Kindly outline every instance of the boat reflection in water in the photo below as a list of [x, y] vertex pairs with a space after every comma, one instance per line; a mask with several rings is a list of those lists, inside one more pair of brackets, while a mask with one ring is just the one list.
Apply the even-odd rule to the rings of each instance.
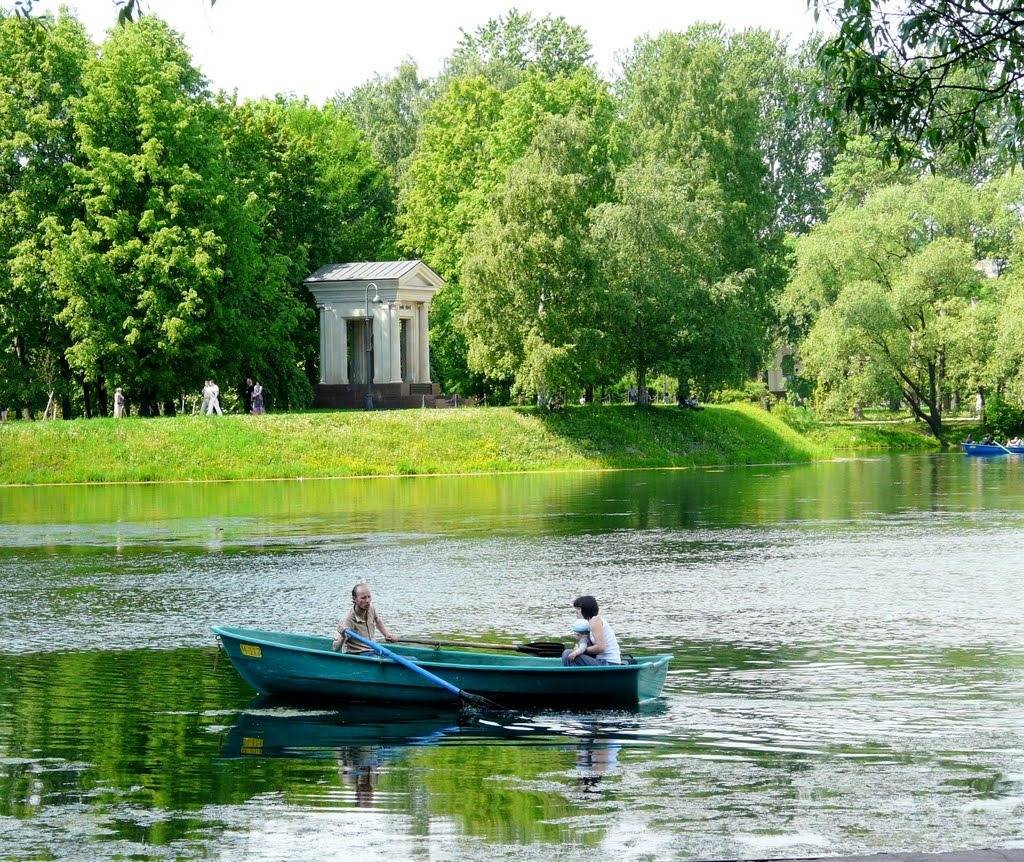
[[312, 710], [263, 696], [250, 703], [227, 734], [221, 748], [221, 758], [294, 758], [335, 759], [341, 784], [352, 789], [356, 807], [371, 807], [381, 772], [420, 746], [509, 745], [548, 748], [575, 756], [574, 781], [582, 791], [595, 792], [604, 776], [615, 772], [623, 743], [644, 744], [643, 734], [636, 734], [643, 717], [637, 710], [585, 717], [563, 714], [479, 716], [462, 711], [433, 708], [393, 708], [381, 705], [354, 705], [338, 710]]

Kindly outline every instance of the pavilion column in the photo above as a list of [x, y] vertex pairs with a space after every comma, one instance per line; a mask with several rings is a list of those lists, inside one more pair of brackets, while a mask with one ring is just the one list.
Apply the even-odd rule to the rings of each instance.
[[424, 302], [417, 305], [417, 317], [419, 341], [419, 374], [417, 382], [424, 383], [430, 383], [429, 339], [428, 322], [428, 303]]
[[388, 360], [387, 346], [385, 337], [384, 315], [388, 314], [386, 307], [381, 304], [371, 306], [372, 311], [373, 347], [372, 355], [373, 359], [372, 379], [374, 383], [382, 383], [386, 381], [385, 365]]
[[353, 325], [353, 382], [365, 384], [367, 379], [365, 367], [366, 361], [366, 326], [365, 319], [359, 318], [354, 320]]
[[390, 331], [389, 338], [390, 360], [390, 383], [402, 383], [401, 366], [401, 348], [399, 302], [393, 302], [388, 306]]
[[337, 379], [340, 384], [349, 384], [348, 367], [347, 320], [339, 316], [336, 320], [336, 334], [335, 341], [337, 352], [337, 360], [336, 364], [337, 372]]
[[418, 312], [414, 312], [414, 316], [407, 321], [406, 334], [407, 381], [413, 383], [419, 382], [419, 333]]
[[327, 319], [329, 314], [325, 306], [321, 305], [319, 308], [319, 326], [320, 342], [319, 346], [320, 368], [319, 382], [324, 385], [327, 381], [327, 364], [326, 350], [327, 338], [326, 327]]

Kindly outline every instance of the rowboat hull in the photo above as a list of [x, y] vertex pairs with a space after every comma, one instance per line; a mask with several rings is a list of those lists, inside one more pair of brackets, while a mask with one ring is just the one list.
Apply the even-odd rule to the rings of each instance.
[[[411, 670], [375, 655], [355, 655], [333, 652], [329, 638], [232, 627], [213, 627], [228, 657], [242, 678], [261, 694], [285, 696], [304, 700], [432, 705], [453, 703], [453, 696]], [[661, 696], [670, 655], [644, 656], [631, 665], [565, 668], [558, 659], [392, 645], [388, 647], [463, 690], [485, 696], [503, 705], [524, 704], [633, 706]]]
[[1011, 454], [1014, 455], [1024, 455], [1024, 447], [1005, 447], [991, 444], [971, 443], [963, 443], [962, 446], [965, 454], [973, 456], [995, 456]]

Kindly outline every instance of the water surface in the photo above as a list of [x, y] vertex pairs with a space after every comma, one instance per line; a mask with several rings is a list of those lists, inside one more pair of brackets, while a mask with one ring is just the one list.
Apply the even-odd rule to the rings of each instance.
[[[184, 485], [0, 489], [0, 859], [250, 859], [401, 858], [567, 859], [594, 852], [620, 859], [794, 856], [1024, 845], [1024, 584], [1020, 564], [1024, 521], [1024, 463], [944, 455], [877, 459], [778, 468]], [[349, 588], [365, 577], [391, 627], [405, 634], [547, 639], [567, 632], [573, 596], [593, 591], [627, 647], [675, 654], [663, 701], [634, 713], [580, 709], [484, 718], [443, 712], [285, 707], [257, 700], [213, 647], [212, 622], [327, 633], [345, 608]]]

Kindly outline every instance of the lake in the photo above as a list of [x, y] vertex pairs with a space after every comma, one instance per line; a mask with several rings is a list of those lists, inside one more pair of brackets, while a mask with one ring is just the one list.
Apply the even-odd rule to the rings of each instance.
[[[715, 470], [0, 489], [0, 858], [7, 859], [454, 859], [508, 860], [753, 858], [1024, 846], [1024, 463], [1019, 459], [973, 459], [948, 454]], [[567, 641], [574, 596], [592, 592], [627, 649], [673, 653], [664, 699], [635, 711], [539, 711], [492, 718], [443, 711], [281, 706], [257, 700], [218, 651], [208, 626], [218, 623], [327, 634], [348, 606], [350, 588], [361, 578], [373, 583], [378, 610], [399, 635]]]

